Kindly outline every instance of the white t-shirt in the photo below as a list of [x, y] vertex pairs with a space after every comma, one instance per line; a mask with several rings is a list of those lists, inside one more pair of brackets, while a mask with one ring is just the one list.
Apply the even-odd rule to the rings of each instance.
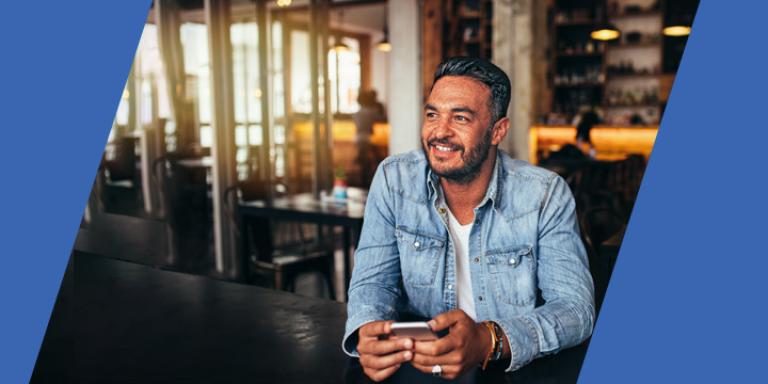
[[476, 313], [470, 273], [469, 236], [473, 225], [472, 221], [466, 225], [461, 225], [448, 209], [448, 226], [451, 237], [454, 242], [456, 261], [456, 290], [458, 307], [474, 320], [476, 320]]

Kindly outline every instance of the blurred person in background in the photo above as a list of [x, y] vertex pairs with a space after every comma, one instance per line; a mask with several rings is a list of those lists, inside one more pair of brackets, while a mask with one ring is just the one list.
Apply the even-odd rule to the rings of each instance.
[[574, 124], [576, 127], [576, 144], [579, 149], [591, 158], [595, 158], [596, 152], [591, 139], [591, 129], [601, 121], [597, 113], [592, 109], [586, 110], [576, 117]]
[[352, 116], [356, 127], [356, 132], [357, 162], [360, 167], [360, 173], [362, 186], [367, 188], [370, 184], [375, 168], [378, 163], [374, 148], [371, 144], [371, 137], [373, 134], [373, 127], [376, 122], [386, 121], [386, 117], [383, 105], [377, 101], [377, 94], [375, 90], [362, 90], [358, 97], [358, 102], [360, 109]]

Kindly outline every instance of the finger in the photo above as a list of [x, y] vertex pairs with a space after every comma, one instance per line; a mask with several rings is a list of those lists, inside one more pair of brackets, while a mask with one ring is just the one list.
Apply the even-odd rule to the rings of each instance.
[[454, 310], [440, 314], [428, 322], [432, 330], [436, 332], [442, 330], [447, 329], [454, 324], [464, 318], [468, 317], [464, 311], [459, 309], [460, 310]]
[[413, 354], [411, 351], [405, 351], [382, 356], [368, 355], [368, 358], [366, 360], [366, 366], [370, 368], [381, 370], [412, 360]]
[[400, 367], [399, 363], [398, 365], [390, 367], [380, 370], [374, 370], [368, 375], [373, 381], [378, 382], [382, 381], [389, 377], [397, 371]]
[[359, 330], [359, 337], [363, 338], [368, 337], [368, 338], [372, 337], [376, 338], [380, 335], [385, 335], [389, 333], [391, 324], [394, 321], [376, 321], [365, 324]]
[[462, 371], [462, 367], [459, 365], [443, 365], [442, 368], [442, 375], [441, 377], [445, 379], [452, 380], [456, 378], [463, 373]]
[[459, 364], [461, 361], [461, 354], [457, 351], [453, 351], [449, 353], [437, 356], [433, 356], [416, 353], [413, 356], [412, 361], [425, 366], [444, 365]]
[[362, 342], [358, 348], [359, 353], [378, 355], [384, 355], [403, 350], [409, 350], [413, 348], [413, 341], [409, 339], [381, 340], [370, 340]]
[[455, 349], [455, 341], [453, 336], [450, 335], [434, 341], [415, 341], [413, 350], [417, 353], [433, 356], [436, 356], [448, 353]]
[[[445, 379], [453, 379], [457, 377], [461, 372], [461, 367], [457, 365], [441, 365], [442, 373], [441, 377]], [[424, 373], [428, 374], [432, 374], [432, 370], [435, 365], [422, 365], [411, 361], [411, 365], [418, 370]]]
[[431, 364], [430, 366], [419, 364], [414, 361], [411, 361], [411, 365], [418, 370], [424, 373], [431, 374], [432, 372], [433, 367]]

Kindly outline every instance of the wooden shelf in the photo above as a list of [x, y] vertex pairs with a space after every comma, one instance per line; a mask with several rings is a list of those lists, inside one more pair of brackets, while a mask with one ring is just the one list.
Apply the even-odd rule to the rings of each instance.
[[658, 103], [644, 103], [642, 104], [603, 104], [602, 106], [605, 108], [660, 108], [662, 104]]
[[599, 58], [603, 56], [603, 53], [599, 52], [587, 53], [561, 53], [559, 52], [556, 54], [558, 58]]
[[576, 20], [561, 21], [553, 23], [558, 27], [581, 26], [589, 26], [598, 24], [599, 23], [595, 20], [589, 19], [574, 19]]
[[554, 87], [559, 88], [589, 88], [600, 87], [604, 86], [604, 83], [597, 82], [593, 82], [591, 83], [569, 84], [553, 84]]
[[631, 74], [607, 74], [606, 77], [607, 81], [614, 80], [623, 80], [644, 79], [657, 79], [663, 74], [659, 73], [633, 73]]
[[661, 11], [655, 10], [649, 10], [636, 13], [625, 13], [613, 14], [608, 16], [609, 19], [625, 19], [634, 18], [657, 17], [661, 17], [662, 15]]
[[661, 46], [661, 40], [656, 42], [652, 42], [630, 43], [612, 44], [606, 45], [606, 50], [634, 49], [641, 48], [655, 48]]
[[462, 19], [479, 19], [483, 18], [483, 16], [480, 11], [461, 11], [457, 16]]

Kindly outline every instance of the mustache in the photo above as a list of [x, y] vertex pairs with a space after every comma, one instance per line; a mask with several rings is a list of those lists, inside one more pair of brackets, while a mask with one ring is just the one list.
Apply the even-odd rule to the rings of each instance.
[[433, 146], [439, 144], [439, 145], [449, 147], [454, 150], [464, 150], [464, 148], [461, 144], [452, 143], [446, 138], [435, 138], [428, 140], [427, 143], [429, 146]]

